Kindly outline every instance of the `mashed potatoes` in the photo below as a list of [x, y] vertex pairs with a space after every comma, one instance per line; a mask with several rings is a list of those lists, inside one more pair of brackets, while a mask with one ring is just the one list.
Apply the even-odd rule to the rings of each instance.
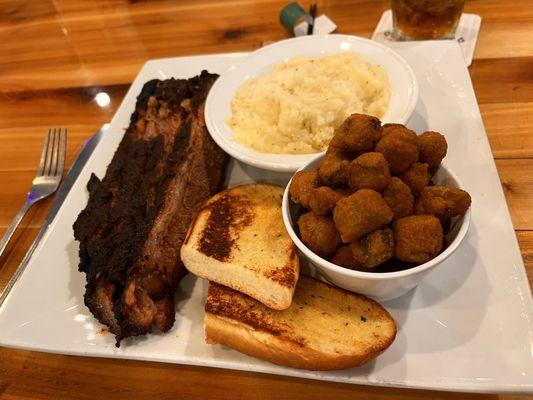
[[379, 66], [370, 64], [354, 53], [345, 52], [314, 59], [299, 57], [277, 65], [267, 74], [245, 81], [239, 88], [231, 102], [232, 116], [228, 121], [236, 141], [261, 152], [298, 154], [320, 152], [326, 149], [335, 129], [352, 113], [363, 113], [381, 118], [386, 111], [390, 100], [390, 84], [386, 72]]

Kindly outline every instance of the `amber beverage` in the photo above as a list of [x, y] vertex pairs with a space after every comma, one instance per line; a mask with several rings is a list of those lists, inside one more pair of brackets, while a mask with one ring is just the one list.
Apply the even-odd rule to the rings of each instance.
[[465, 0], [391, 0], [391, 5], [393, 16], [394, 35], [397, 40], [419, 40], [442, 39], [453, 39], [464, 6]]

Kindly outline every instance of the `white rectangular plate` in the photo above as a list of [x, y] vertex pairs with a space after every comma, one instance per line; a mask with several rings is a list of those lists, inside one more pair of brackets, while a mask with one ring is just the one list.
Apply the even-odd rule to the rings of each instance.
[[[166, 334], [125, 340], [121, 348], [116, 348], [114, 337], [105, 333], [83, 304], [85, 276], [78, 272], [78, 244], [73, 240], [72, 224], [88, 200], [85, 186], [91, 172], [103, 176], [133, 112], [136, 97], [144, 83], [153, 78], [192, 77], [204, 69], [220, 74], [247, 54], [216, 55], [155, 60], [146, 63], [132, 85], [111, 123], [107, 133], [92, 155], [29, 263], [25, 272], [0, 310], [0, 344], [4, 346], [67, 354], [146, 360], [227, 368], [333, 381], [375, 385], [483, 392], [533, 392], [533, 310], [530, 289], [504, 197], [461, 50], [455, 42], [437, 42], [403, 43], [391, 45], [413, 66], [420, 85], [420, 100], [409, 126], [419, 132], [430, 129], [444, 132], [450, 148], [445, 162], [461, 179], [473, 198], [471, 227], [467, 239], [452, 257], [432, 272], [420, 286], [403, 297], [385, 304], [398, 323], [399, 333], [393, 345], [375, 361], [363, 367], [337, 372], [313, 372], [280, 367], [244, 355], [219, 345], [212, 346], [204, 344], [203, 311], [206, 282], [188, 275], [179, 286], [175, 326]], [[257, 179], [285, 183], [289, 176], [265, 172], [232, 161], [228, 183], [233, 185]]]

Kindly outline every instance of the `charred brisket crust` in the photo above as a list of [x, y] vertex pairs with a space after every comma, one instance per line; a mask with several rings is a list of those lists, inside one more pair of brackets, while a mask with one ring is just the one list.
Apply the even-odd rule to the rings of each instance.
[[[213, 194], [221, 189], [225, 168], [228, 158], [210, 138], [204, 127], [201, 149], [189, 149], [192, 121], [203, 116], [203, 105], [208, 91], [218, 76], [203, 70], [200, 76], [189, 79], [152, 80], [146, 83], [138, 97], [135, 110], [131, 117], [130, 124], [108, 168], [105, 176], [101, 181], [92, 173], [87, 185], [89, 198], [86, 208], [80, 213], [73, 226], [75, 239], [80, 242], [79, 255], [79, 271], [85, 272], [87, 281], [85, 297], [85, 303], [92, 313], [116, 335], [118, 341], [125, 337], [147, 333], [151, 330], [144, 326], [137, 326], [129, 321], [122, 305], [125, 287], [131, 277], [132, 269], [143, 264], [142, 250], [154, 223], [169, 191], [169, 186], [175, 177], [179, 166], [187, 156], [187, 151], [201, 151], [205, 157], [198, 157], [212, 173], [204, 184], [208, 186], [207, 192]], [[174, 132], [150, 134], [147, 124], [155, 117], [148, 112], [154, 103], [182, 121]], [[176, 286], [184, 273], [179, 257], [175, 262], [175, 279], [169, 279], [163, 292], [152, 296], [156, 299], [173, 298]], [[112, 295], [114, 318], [109, 319], [110, 310], [105, 310], [95, 293], [100, 284], [112, 289]], [[172, 312], [171, 321], [162, 324], [170, 328], [175, 316]], [[207, 198], [194, 198], [198, 205]], [[187, 214], [183, 218], [193, 218]]]

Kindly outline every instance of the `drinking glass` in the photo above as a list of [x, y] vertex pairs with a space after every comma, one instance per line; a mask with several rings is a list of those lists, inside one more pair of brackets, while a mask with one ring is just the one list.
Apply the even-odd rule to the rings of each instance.
[[394, 36], [396, 40], [420, 40], [443, 39], [453, 39], [461, 15], [464, 7], [465, 0], [391, 0], [391, 5], [393, 16], [393, 20]]

